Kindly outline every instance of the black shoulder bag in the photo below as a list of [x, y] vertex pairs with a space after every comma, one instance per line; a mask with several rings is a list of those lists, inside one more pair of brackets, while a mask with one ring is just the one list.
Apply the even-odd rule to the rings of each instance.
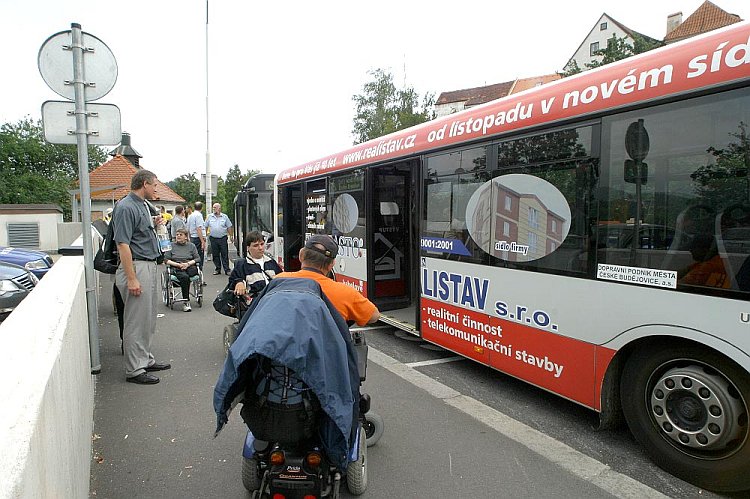
[[114, 240], [114, 234], [113, 219], [109, 223], [107, 231], [101, 246], [95, 255], [93, 263], [95, 270], [108, 274], [115, 274], [117, 270], [119, 261], [116, 244]]

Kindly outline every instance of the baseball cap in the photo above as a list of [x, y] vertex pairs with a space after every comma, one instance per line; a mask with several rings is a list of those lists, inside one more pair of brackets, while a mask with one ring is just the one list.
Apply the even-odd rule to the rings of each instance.
[[[315, 234], [306, 240], [304, 247], [313, 250], [330, 258], [335, 258], [338, 253], [338, 245], [331, 236], [327, 235]], [[326, 249], [321, 249], [315, 245], [323, 246]]]

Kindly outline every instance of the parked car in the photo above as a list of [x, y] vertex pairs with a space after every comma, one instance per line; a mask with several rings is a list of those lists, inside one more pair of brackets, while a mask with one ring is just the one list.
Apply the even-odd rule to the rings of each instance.
[[0, 262], [0, 322], [2, 322], [33, 289], [39, 281], [35, 275], [29, 271], [19, 266], [4, 262]]
[[4, 247], [0, 246], [0, 262], [5, 262], [20, 266], [33, 273], [39, 280], [49, 271], [53, 264], [53, 261], [50, 256], [43, 252], [39, 251], [12, 247]]

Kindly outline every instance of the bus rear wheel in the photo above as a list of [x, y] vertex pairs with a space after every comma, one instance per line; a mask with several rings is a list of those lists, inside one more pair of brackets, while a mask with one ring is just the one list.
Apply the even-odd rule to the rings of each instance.
[[625, 366], [620, 386], [623, 412], [632, 433], [657, 465], [681, 479], [710, 490], [730, 492], [750, 489], [750, 438], [748, 426], [748, 402], [750, 398], [750, 378], [744, 370], [720, 354], [690, 345], [674, 345], [664, 348], [644, 348], [634, 352]]

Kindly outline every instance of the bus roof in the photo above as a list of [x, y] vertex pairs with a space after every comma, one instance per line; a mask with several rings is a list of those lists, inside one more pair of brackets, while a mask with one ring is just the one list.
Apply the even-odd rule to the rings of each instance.
[[613, 110], [642, 102], [732, 83], [750, 78], [750, 22], [746, 21], [560, 80], [362, 143], [351, 148], [296, 167], [283, 170], [277, 176], [277, 182], [281, 184], [378, 162], [405, 157], [448, 146], [496, 136], [507, 132]]

